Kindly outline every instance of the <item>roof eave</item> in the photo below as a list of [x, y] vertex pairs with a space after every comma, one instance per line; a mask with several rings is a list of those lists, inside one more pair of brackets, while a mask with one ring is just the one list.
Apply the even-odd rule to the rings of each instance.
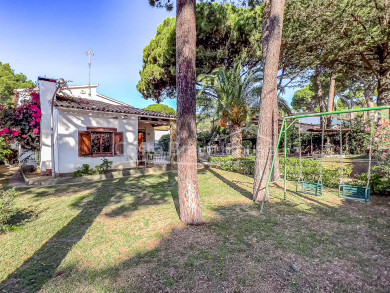
[[150, 115], [146, 115], [134, 113], [119, 112], [107, 111], [98, 110], [88, 109], [79, 108], [71, 107], [67, 107], [59, 105], [55, 105], [55, 108], [58, 108], [72, 110], [85, 111], [103, 113], [112, 114], [120, 116], [125, 115], [130, 115], [138, 117], [157, 118], [161, 118], [171, 120], [176, 120], [176, 117], [157, 116]]

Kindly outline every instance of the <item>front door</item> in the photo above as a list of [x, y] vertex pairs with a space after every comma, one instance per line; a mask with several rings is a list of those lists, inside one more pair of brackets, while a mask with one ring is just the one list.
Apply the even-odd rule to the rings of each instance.
[[141, 161], [143, 160], [143, 147], [145, 141], [146, 143], [146, 135], [145, 131], [139, 130], [138, 135], [138, 160]]

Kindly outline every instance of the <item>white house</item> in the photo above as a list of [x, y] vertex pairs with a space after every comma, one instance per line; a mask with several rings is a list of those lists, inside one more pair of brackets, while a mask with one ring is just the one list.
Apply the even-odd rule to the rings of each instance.
[[[40, 167], [43, 173], [51, 173], [53, 166], [56, 174], [68, 173], [73, 172], [83, 164], [89, 164], [92, 168], [100, 164], [103, 157], [113, 161], [113, 169], [123, 169], [135, 167], [138, 161], [143, 159], [143, 152], [154, 152], [155, 132], [154, 127], [169, 125], [170, 120], [176, 120], [175, 116], [136, 108], [124, 103], [97, 93], [97, 85], [66, 86], [57, 91], [57, 80], [38, 77], [41, 108], [42, 112], [40, 138]], [[16, 97], [19, 101], [27, 96], [25, 90], [16, 90]], [[54, 108], [51, 104], [54, 96]]]

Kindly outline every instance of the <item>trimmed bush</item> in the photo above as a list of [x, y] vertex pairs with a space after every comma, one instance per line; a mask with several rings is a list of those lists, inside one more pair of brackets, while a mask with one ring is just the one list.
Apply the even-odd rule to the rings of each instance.
[[[231, 155], [226, 157], [210, 157], [210, 166], [219, 168], [223, 170], [235, 172], [247, 175], [254, 175], [255, 160], [254, 156], [241, 159], [234, 159]], [[317, 182], [320, 175], [321, 162], [313, 159], [302, 159], [302, 172], [304, 181]], [[337, 165], [330, 166], [324, 163], [323, 168], [323, 175], [322, 177], [323, 185], [329, 187], [338, 187], [340, 179], [342, 175], [341, 168]], [[287, 179], [293, 181], [297, 181], [301, 180], [300, 175], [300, 170], [299, 159], [295, 158], [287, 158]], [[344, 165], [343, 177], [346, 178], [350, 176], [353, 168], [352, 165]], [[282, 174], [284, 170], [284, 159], [280, 159], [280, 168]]]
[[77, 169], [73, 174], [74, 177], [80, 177], [90, 175], [97, 174], [97, 171], [92, 168], [91, 168], [89, 164], [83, 164], [81, 167], [77, 168]]
[[251, 148], [252, 146], [252, 142], [248, 140], [244, 140], [242, 143], [243, 148]]
[[76, 170], [73, 174], [74, 177], [80, 177], [89, 175], [102, 174], [107, 174], [111, 168], [113, 163], [113, 162], [103, 157], [102, 162], [100, 165], [96, 166], [96, 169], [92, 168], [89, 164], [84, 164]]
[[[371, 172], [370, 186], [370, 190], [371, 194], [383, 196], [390, 196], [390, 164], [383, 164], [372, 167]], [[367, 180], [367, 175], [368, 174], [364, 173], [357, 177], [359, 178], [353, 184], [358, 185], [365, 187]]]

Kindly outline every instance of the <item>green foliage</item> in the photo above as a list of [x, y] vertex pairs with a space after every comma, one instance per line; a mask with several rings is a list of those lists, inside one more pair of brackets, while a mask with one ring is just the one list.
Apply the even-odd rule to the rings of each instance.
[[244, 69], [240, 62], [236, 62], [233, 68], [229, 70], [224, 67], [216, 68], [210, 75], [202, 75], [199, 79], [201, 88], [198, 93], [198, 97], [197, 101], [200, 114], [215, 117], [219, 120], [233, 124], [242, 124], [247, 120], [251, 118], [254, 114], [251, 110], [258, 102], [261, 91], [261, 83], [263, 78], [262, 73], [257, 70], [249, 70], [243, 75]]
[[84, 164], [76, 170], [73, 174], [74, 177], [80, 177], [89, 175], [100, 174], [107, 174], [111, 168], [113, 163], [113, 162], [103, 157], [102, 162], [100, 165], [96, 166], [96, 169], [92, 168], [91, 168], [89, 164]]
[[89, 164], [83, 164], [81, 167], [77, 168], [77, 169], [73, 174], [74, 177], [81, 177], [83, 176], [96, 174], [96, 170], [92, 169]]
[[363, 117], [358, 117], [353, 120], [353, 122], [352, 127], [350, 132], [347, 137], [348, 141], [347, 145], [346, 145], [348, 153], [356, 155], [362, 155], [366, 154], [370, 136], [370, 132], [365, 132], [364, 122], [362, 118]]
[[163, 134], [159, 140], [159, 143], [162, 147], [163, 151], [167, 152], [168, 150], [169, 152], [170, 144], [170, 134], [165, 134], [164, 136]]
[[25, 75], [21, 74], [15, 74], [15, 71], [11, 68], [9, 64], [4, 64], [0, 61], [0, 104], [8, 104], [12, 103], [13, 98], [15, 89], [24, 88], [31, 88], [35, 86], [33, 82], [27, 79]]
[[171, 115], [177, 115], [177, 114], [176, 110], [166, 105], [160, 104], [151, 104], [153, 105], [149, 105], [145, 110], [157, 112], [163, 113]]
[[[365, 131], [368, 133], [372, 131], [373, 135], [372, 152], [373, 158], [375, 158], [377, 163], [371, 169], [370, 187], [372, 194], [390, 196], [390, 129], [390, 123], [387, 119], [378, 123], [373, 124], [374, 128], [371, 130], [371, 125], [365, 124]], [[358, 178], [364, 183], [366, 183], [368, 178], [368, 174], [363, 174]]]
[[[320, 161], [311, 159], [302, 159], [302, 171], [303, 179], [300, 178], [300, 167], [298, 158], [287, 158], [287, 180], [297, 181], [301, 180], [305, 181], [314, 182], [318, 182], [319, 174], [320, 176], [321, 163]], [[340, 182], [340, 178], [346, 178], [350, 177], [354, 166], [350, 165], [344, 164], [343, 169], [343, 174], [339, 165], [335, 164], [331, 166], [325, 163], [323, 166], [322, 182], [324, 186], [332, 188], [337, 188]], [[284, 159], [280, 159], [280, 169], [284, 171]]]
[[[388, 29], [389, 8], [386, 0], [369, 1], [363, 0], [346, 1], [342, 0], [329, 1], [325, 0], [293, 0], [286, 1], [285, 20], [283, 30], [283, 54], [282, 58], [284, 66], [298, 72], [319, 69], [322, 73], [331, 71], [348, 76], [350, 80], [353, 77], [367, 79], [375, 75], [384, 85], [389, 82], [388, 72], [390, 35]], [[378, 105], [381, 100], [381, 91], [379, 91]]]
[[246, 148], [251, 148], [252, 146], [252, 142], [248, 140], [244, 140], [242, 143], [243, 147]]
[[104, 174], [108, 173], [112, 166], [113, 162], [108, 160], [109, 159], [104, 158], [103, 157], [102, 162], [100, 165], [96, 166], [96, 170], [98, 173], [99, 174]]
[[317, 93], [314, 88], [314, 85], [311, 83], [302, 89], [297, 91], [294, 95], [292, 99], [292, 105], [293, 109], [306, 111], [313, 112], [318, 105], [318, 102]]
[[40, 123], [41, 119], [40, 100], [38, 93], [30, 92], [31, 100], [24, 100], [16, 109], [12, 106], [4, 106], [0, 105], [0, 137], [3, 137], [7, 143], [17, 143], [25, 149], [36, 150], [39, 148], [39, 141]]
[[[222, 65], [232, 69], [236, 57], [240, 57], [244, 64], [253, 66], [261, 61], [261, 29], [262, 23], [261, 8], [247, 9], [228, 4], [206, 3], [199, 3], [196, 10], [197, 48], [196, 66], [198, 75], [207, 74], [216, 68]], [[141, 79], [137, 86], [138, 91], [147, 99], [153, 99], [159, 102], [168, 97], [175, 98], [176, 74], [176, 18], [167, 18], [157, 29], [157, 34], [144, 49], [143, 58], [143, 67], [140, 73]]]
[[13, 188], [6, 191], [0, 191], [0, 232], [4, 232], [7, 228], [8, 221], [15, 215], [17, 211], [14, 206], [13, 203], [14, 199], [17, 194], [15, 188]]
[[210, 157], [210, 163], [212, 167], [217, 167], [223, 170], [240, 173], [246, 175], [254, 175], [255, 157], [249, 157], [237, 159], [235, 159], [231, 156], [228, 156], [224, 157]]
[[198, 146], [203, 148], [204, 147], [209, 143], [211, 139], [213, 134], [212, 133], [207, 131], [203, 131], [203, 132], [198, 133], [197, 138], [198, 142]]
[[[371, 194], [385, 196], [390, 196], [390, 164], [380, 164], [382, 165], [375, 166], [371, 168], [370, 189]], [[356, 185], [365, 186], [368, 179], [367, 175], [368, 174], [364, 173], [359, 175], [357, 179], [354, 183]]]
[[[317, 182], [320, 174], [321, 162], [311, 159], [302, 159], [302, 171], [303, 179], [300, 178], [300, 170], [299, 159], [295, 158], [287, 158], [287, 180], [296, 181], [302, 180], [313, 182]], [[241, 159], [234, 159], [230, 156], [225, 157], [211, 157], [210, 162], [211, 166], [219, 168], [223, 170], [235, 172], [247, 175], [254, 175], [255, 157], [249, 157]], [[337, 166], [329, 166], [325, 164], [323, 166], [323, 175], [322, 180], [324, 186], [333, 188], [337, 187], [341, 176], [348, 177], [351, 175], [353, 167], [350, 165], [344, 165], [344, 172], [342, 175], [341, 169]], [[280, 170], [284, 172], [284, 159], [280, 159]]]
[[247, 138], [256, 138], [257, 136], [258, 129], [258, 125], [250, 124], [250, 125], [243, 128], [242, 133], [244, 139]]
[[0, 163], [6, 161], [6, 157], [12, 153], [11, 147], [9, 143], [5, 141], [6, 140], [2, 137], [0, 137]]
[[149, 4], [154, 7], [160, 8], [164, 8], [168, 11], [172, 11], [174, 7], [173, 4], [173, 0], [149, 0]]

